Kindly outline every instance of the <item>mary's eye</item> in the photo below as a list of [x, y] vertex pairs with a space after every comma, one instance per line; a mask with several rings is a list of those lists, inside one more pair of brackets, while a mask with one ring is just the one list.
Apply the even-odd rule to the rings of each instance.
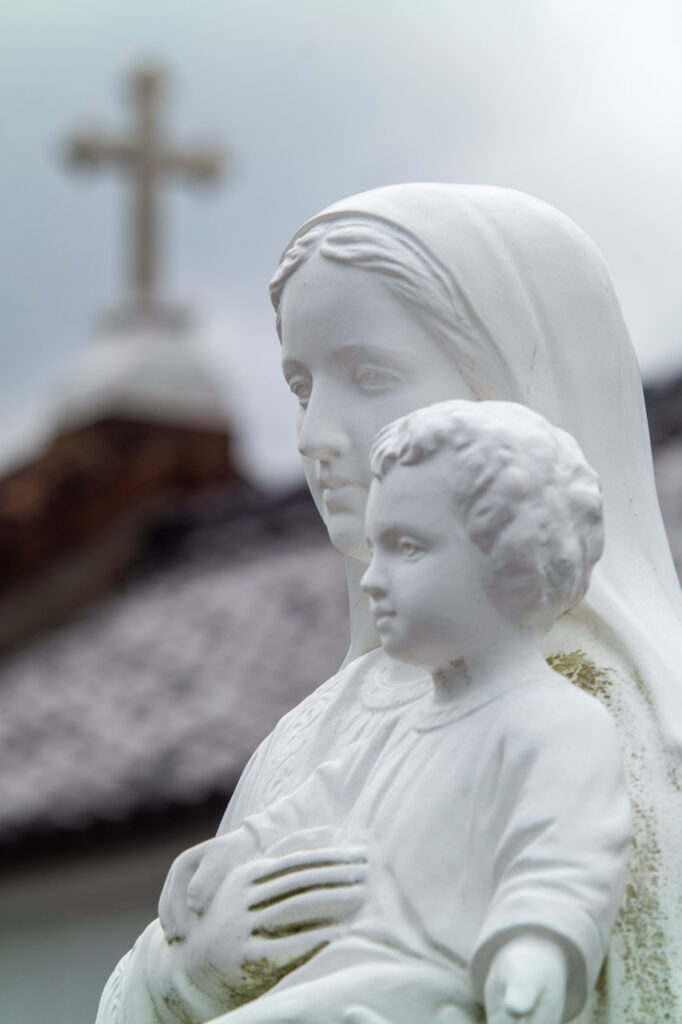
[[301, 405], [305, 406], [309, 400], [312, 388], [311, 383], [308, 379], [300, 377], [294, 377], [289, 380], [289, 388], [298, 400]]
[[370, 365], [363, 365], [356, 370], [355, 377], [356, 383], [364, 390], [370, 392], [377, 392], [389, 390], [400, 382], [400, 376], [396, 372]]

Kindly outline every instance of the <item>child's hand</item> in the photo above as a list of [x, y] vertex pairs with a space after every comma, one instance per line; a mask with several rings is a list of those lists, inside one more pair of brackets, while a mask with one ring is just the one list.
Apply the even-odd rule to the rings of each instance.
[[527, 934], [515, 936], [500, 949], [493, 960], [486, 980], [484, 997], [488, 1024], [560, 1024], [564, 1014], [568, 968], [566, 955], [559, 943], [541, 935]]
[[172, 865], [164, 885], [159, 902], [159, 919], [166, 938], [169, 942], [185, 938], [191, 924], [191, 914], [200, 915], [206, 910], [227, 874], [235, 867], [249, 859], [256, 851], [256, 844], [249, 830], [241, 828], [223, 835], [218, 836], [185, 851], [176, 858]]

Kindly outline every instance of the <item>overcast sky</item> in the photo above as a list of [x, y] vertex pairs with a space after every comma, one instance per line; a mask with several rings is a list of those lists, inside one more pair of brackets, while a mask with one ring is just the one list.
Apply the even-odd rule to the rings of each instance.
[[96, 317], [123, 297], [127, 187], [112, 170], [87, 174], [65, 167], [61, 148], [71, 132], [89, 124], [118, 135], [129, 127], [125, 74], [139, 62], [152, 60], [170, 71], [166, 132], [175, 145], [212, 142], [227, 154], [229, 169], [222, 186], [198, 189], [176, 184], [164, 189], [165, 293], [197, 311], [206, 358], [213, 360], [248, 456], [263, 479], [282, 481], [297, 473], [293, 401], [280, 379], [277, 346], [266, 286], [282, 247], [300, 222], [337, 198], [394, 181], [429, 180], [502, 184], [533, 193], [568, 213], [593, 237], [606, 256], [631, 327], [645, 378], [682, 370], [682, 4], [675, 0], [439, 0], [69, 0], [6, 4], [0, 18], [0, 62], [4, 100], [0, 194], [2, 233], [1, 299], [0, 460], [12, 459], [43, 429], [74, 360], [96, 341]]

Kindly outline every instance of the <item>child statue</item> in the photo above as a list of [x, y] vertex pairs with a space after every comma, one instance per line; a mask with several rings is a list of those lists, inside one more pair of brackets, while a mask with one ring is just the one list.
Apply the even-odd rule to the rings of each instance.
[[[365, 904], [315, 955], [279, 980], [270, 991], [218, 1018], [224, 1024], [461, 1024], [484, 1020], [492, 1024], [554, 1024], [579, 1018], [598, 977], [623, 892], [630, 832], [630, 809], [618, 737], [609, 715], [597, 701], [554, 672], [541, 655], [541, 639], [554, 621], [581, 600], [604, 544], [600, 483], [573, 438], [521, 404], [455, 400], [420, 409], [382, 429], [371, 451], [372, 474], [366, 524], [371, 561], [362, 582], [385, 653], [398, 661], [428, 669], [431, 691], [411, 706], [378, 755], [361, 742], [351, 743], [343, 756], [320, 766], [299, 789], [212, 843], [222, 844], [221, 863], [232, 848], [235, 871], [244, 858], [286, 848], [287, 837], [309, 827], [311, 849], [327, 827], [338, 827], [346, 850], [357, 849], [356, 874], [367, 878]], [[221, 952], [201, 943], [201, 930], [211, 914], [229, 914], [218, 885], [205, 898], [188, 935], [175, 944], [190, 985], [220, 993]], [[263, 876], [257, 908], [269, 904], [274, 879]]]

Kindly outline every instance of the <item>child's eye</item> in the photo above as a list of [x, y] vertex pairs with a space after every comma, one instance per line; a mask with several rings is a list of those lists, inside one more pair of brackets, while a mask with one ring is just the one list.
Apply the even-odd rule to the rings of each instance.
[[398, 542], [398, 549], [401, 555], [406, 559], [411, 560], [419, 556], [423, 550], [422, 546], [411, 540], [403, 539]]
[[365, 391], [381, 391], [388, 390], [400, 381], [399, 375], [391, 371], [371, 366], [362, 366], [357, 371], [355, 376], [357, 384]]

